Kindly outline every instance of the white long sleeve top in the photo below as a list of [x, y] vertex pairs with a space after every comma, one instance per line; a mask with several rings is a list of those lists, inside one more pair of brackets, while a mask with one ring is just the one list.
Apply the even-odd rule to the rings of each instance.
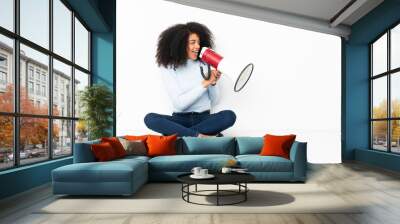
[[211, 109], [211, 105], [215, 105], [220, 95], [219, 90], [218, 83], [214, 86], [211, 85], [205, 89], [202, 84], [203, 78], [200, 71], [200, 66], [203, 66], [203, 71], [207, 73], [207, 65], [198, 61], [194, 61], [188, 58], [186, 65], [175, 68], [177, 69], [161, 67], [161, 75], [168, 94], [172, 102], [174, 112], [201, 112]]

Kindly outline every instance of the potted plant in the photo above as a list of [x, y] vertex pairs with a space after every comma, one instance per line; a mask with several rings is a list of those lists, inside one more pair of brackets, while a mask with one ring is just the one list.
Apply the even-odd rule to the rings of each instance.
[[84, 124], [87, 128], [88, 134], [89, 139], [91, 140], [107, 136], [110, 136], [110, 134], [107, 130], [112, 126], [113, 102], [113, 94], [106, 85], [99, 84], [95, 84], [87, 87], [80, 93], [80, 98], [79, 105], [82, 110], [82, 117], [83, 122], [80, 122], [81, 126]]

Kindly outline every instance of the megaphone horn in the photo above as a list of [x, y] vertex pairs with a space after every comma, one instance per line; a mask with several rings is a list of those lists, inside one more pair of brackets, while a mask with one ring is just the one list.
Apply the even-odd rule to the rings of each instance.
[[208, 64], [218, 70], [223, 74], [228, 76], [235, 80], [234, 91], [239, 92], [246, 85], [252, 74], [254, 67], [253, 63], [235, 63], [232, 61], [226, 59], [211, 49], [206, 47], [202, 47], [201, 51], [199, 56], [202, 61]]

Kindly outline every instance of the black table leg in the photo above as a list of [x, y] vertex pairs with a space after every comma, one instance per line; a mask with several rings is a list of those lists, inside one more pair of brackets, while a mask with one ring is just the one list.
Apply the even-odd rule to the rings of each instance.
[[217, 184], [217, 206], [219, 206], [219, 184]]
[[247, 191], [248, 193], [247, 185], [247, 181], [245, 184], [245, 200], [243, 201], [247, 201]]

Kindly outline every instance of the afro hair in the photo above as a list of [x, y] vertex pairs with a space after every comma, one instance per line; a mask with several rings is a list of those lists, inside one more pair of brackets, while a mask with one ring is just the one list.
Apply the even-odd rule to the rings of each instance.
[[163, 66], [166, 68], [171, 67], [174, 69], [186, 64], [187, 59], [187, 55], [186, 51], [190, 34], [194, 33], [198, 35], [200, 39], [200, 48], [205, 47], [213, 48], [213, 36], [210, 30], [206, 26], [196, 22], [189, 22], [185, 24], [177, 24], [168, 28], [161, 33], [158, 39], [156, 59], [158, 66]]

